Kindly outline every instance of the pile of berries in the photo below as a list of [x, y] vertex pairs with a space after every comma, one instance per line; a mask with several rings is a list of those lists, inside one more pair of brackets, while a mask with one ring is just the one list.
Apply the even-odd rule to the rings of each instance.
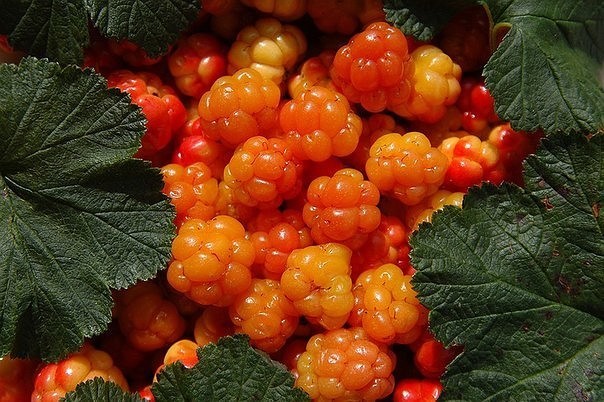
[[[179, 39], [166, 56], [152, 59], [134, 45], [96, 39], [86, 53], [86, 64], [105, 75], [109, 85], [129, 94], [147, 117], [147, 130], [137, 156], [161, 168], [165, 184], [163, 191], [175, 207], [177, 235], [173, 241], [170, 265], [155, 279], [115, 293], [114, 321], [108, 331], [62, 361], [51, 365], [0, 358], [0, 400], [56, 400], [84, 380], [98, 375], [154, 401], [149, 385], [166, 364], [179, 360], [188, 368], [196, 364], [195, 348], [234, 333], [248, 334], [251, 344], [283, 362], [313, 400], [377, 400], [394, 395], [395, 400], [434, 401], [442, 391], [438, 380], [459, 350], [445, 348], [430, 334], [427, 309], [421, 305], [410, 281], [415, 271], [409, 262], [408, 237], [444, 205], [460, 206], [464, 195], [471, 186], [509, 181], [521, 184], [521, 163], [536, 147], [539, 135], [515, 131], [496, 116], [492, 98], [478, 73], [489, 54], [488, 25], [482, 22], [468, 29], [469, 21], [486, 19], [482, 7], [465, 10], [432, 43], [418, 43], [385, 21], [381, 0], [323, 1], [200, 0], [204, 6], [197, 25]], [[339, 34], [339, 40], [317, 40], [317, 35]]]

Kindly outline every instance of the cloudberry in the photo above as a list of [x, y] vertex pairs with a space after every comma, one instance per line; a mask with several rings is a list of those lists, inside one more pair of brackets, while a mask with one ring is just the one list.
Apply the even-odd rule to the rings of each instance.
[[117, 296], [117, 317], [121, 331], [128, 340], [131, 345], [142, 351], [149, 351], [159, 349], [177, 340], [185, 332], [185, 322], [172, 302], [165, 298], [161, 289], [154, 282], [148, 281], [139, 283], [123, 291]]
[[270, 279], [279, 280], [286, 267], [287, 259], [293, 250], [303, 248], [313, 244], [309, 229], [304, 223], [301, 211], [292, 209], [282, 211], [275, 209], [260, 212], [248, 225], [249, 238], [253, 243], [256, 253], [256, 259], [254, 265], [254, 270], [261, 277]]
[[335, 54], [334, 50], [324, 50], [318, 55], [305, 60], [299, 69], [298, 73], [292, 76], [288, 81], [288, 92], [291, 98], [295, 98], [305, 91], [314, 86], [321, 86], [336, 90], [329, 73], [329, 69], [332, 64]]
[[362, 121], [351, 109], [348, 101], [345, 96], [330, 89], [318, 86], [314, 86], [283, 105], [279, 117], [280, 126], [286, 141], [290, 144], [295, 155], [299, 160], [326, 161], [331, 155], [341, 157], [351, 154], [355, 149], [362, 131]]
[[210, 343], [216, 343], [221, 337], [234, 334], [235, 330], [234, 326], [230, 319], [227, 308], [225, 307], [207, 306], [195, 321], [193, 330], [195, 341], [199, 346], [204, 346]]
[[454, 191], [460, 191], [465, 192], [470, 186], [478, 185], [483, 181], [488, 181], [499, 186], [505, 177], [504, 167], [500, 160], [498, 150], [494, 145], [487, 141], [482, 141], [477, 137], [472, 135], [468, 135], [461, 138], [453, 137], [446, 139], [439, 145], [438, 149], [449, 158], [449, 164], [443, 185], [444, 188]]
[[31, 396], [31, 402], [41, 401], [58, 402], [66, 393], [75, 389], [78, 384], [96, 377], [100, 377], [107, 381], [115, 383], [126, 392], [130, 389], [122, 373], [114, 364], [110, 356], [103, 351], [96, 349], [87, 343], [77, 352], [72, 354], [65, 359], [56, 363], [51, 363], [43, 366], [38, 373], [36, 377], [34, 390]]
[[347, 44], [340, 48], [336, 54], [330, 72], [335, 86], [339, 88], [349, 101], [361, 104], [367, 111], [375, 113], [383, 111], [389, 103], [405, 101], [410, 93], [410, 80], [412, 69], [408, 52], [407, 41], [401, 30], [385, 22], [377, 22], [370, 25], [361, 32], [352, 37]]
[[364, 179], [362, 173], [354, 169], [347, 168], [338, 171], [332, 176], [322, 176], [312, 181], [307, 190], [307, 200], [303, 209], [303, 218], [306, 225], [310, 227], [313, 240], [318, 243], [326, 243], [334, 241], [343, 242], [355, 249], [367, 238], [367, 234], [376, 229], [380, 222], [380, 211], [377, 206], [380, 196], [378, 188], [372, 183]]
[[351, 269], [350, 265], [351, 251], [345, 246], [335, 243], [328, 243], [316, 246], [309, 246], [292, 252], [287, 261], [287, 267], [280, 280], [281, 288], [285, 294], [293, 303], [298, 312], [312, 322], [318, 323], [329, 330], [341, 327], [346, 322], [353, 306], [352, 283], [350, 276]]
[[222, 76], [227, 74], [227, 54], [225, 45], [212, 35], [207, 33], [195, 33], [179, 40], [175, 49], [168, 58], [168, 66], [171, 74], [177, 87], [183, 94], [199, 99], [212, 85], [215, 80]]
[[111, 73], [107, 78], [108, 86], [117, 88], [130, 95], [133, 103], [141, 107], [147, 120], [145, 133], [141, 140], [142, 144], [136, 156], [148, 159], [152, 159], [155, 154], [167, 146], [175, 134], [186, 121], [186, 111], [184, 105], [176, 95], [176, 91], [168, 85], [164, 84], [157, 74], [142, 72], [136, 73], [126, 70], [119, 70]]
[[205, 135], [214, 140], [218, 140], [230, 148], [235, 148], [249, 138], [260, 135], [266, 136], [275, 131], [278, 125], [278, 109], [281, 96], [279, 87], [272, 81], [263, 77], [259, 72], [249, 68], [245, 68], [237, 71], [232, 75], [222, 77], [216, 80], [208, 92], [203, 94], [199, 102], [198, 110], [202, 129]]
[[252, 243], [245, 238], [245, 230], [240, 222], [230, 216], [220, 215], [208, 221], [193, 219], [187, 220], [180, 228], [177, 235], [172, 244], [173, 262], [168, 266], [167, 277], [168, 281], [174, 289], [185, 294], [199, 304], [206, 305], [226, 306], [231, 304], [237, 295], [247, 290], [251, 283], [251, 267], [255, 257], [255, 253]]
[[353, 290], [355, 298], [355, 305], [348, 323], [353, 326], [362, 326], [370, 337], [378, 342], [389, 344], [394, 343], [409, 343], [420, 337], [427, 324], [427, 310], [421, 306], [410, 283], [411, 275], [404, 275], [401, 268], [393, 264], [385, 264], [375, 269], [369, 269], [360, 274], [355, 283]]
[[307, 47], [306, 39], [302, 31], [294, 25], [284, 24], [274, 18], [263, 18], [256, 21], [254, 25], [246, 26], [239, 32], [228, 53], [228, 71], [232, 73], [243, 68], [250, 68], [256, 70], [264, 77], [271, 80], [277, 84], [280, 84], [286, 71], [292, 71]]
[[298, 324], [299, 314], [292, 302], [287, 298], [282, 290], [279, 282], [271, 279], [254, 279], [249, 289], [238, 297], [229, 308], [229, 313], [231, 320], [235, 325], [236, 331], [248, 335], [252, 345], [268, 353], [273, 353], [280, 349], [294, 332]]
[[283, 200], [295, 197], [302, 189], [302, 163], [295, 158], [291, 149], [284, 140], [277, 138], [267, 138], [260, 136], [256, 136], [249, 139], [236, 150], [224, 171], [224, 181], [234, 192], [236, 200], [246, 205], [263, 209], [277, 208]]
[[424, 198], [436, 192], [444, 180], [448, 165], [448, 159], [441, 151], [432, 147], [427, 137], [419, 132], [410, 132], [403, 135], [392, 133], [379, 137], [370, 148], [370, 157], [367, 161], [365, 170], [369, 180], [377, 186], [381, 192], [392, 195], [406, 205], [413, 205], [418, 203]]
[[218, 196], [218, 182], [212, 175], [210, 168], [200, 161], [186, 167], [178, 164], [168, 164], [161, 168], [164, 182], [163, 193], [169, 197], [172, 204], [176, 210], [176, 215], [175, 222], [176, 226], [180, 226], [185, 220], [193, 218], [208, 220], [214, 217], [216, 212], [215, 207]]
[[411, 79], [411, 92], [408, 98], [400, 98], [388, 104], [389, 110], [409, 120], [419, 120], [431, 123], [438, 121], [446, 113], [447, 107], [455, 103], [460, 93], [461, 89], [459, 81], [461, 77], [461, 68], [452, 61], [450, 57], [433, 45], [424, 45], [411, 52], [411, 57], [413, 65], [413, 75]]
[[297, 374], [296, 385], [304, 390], [314, 400], [326, 401], [337, 400], [343, 400], [373, 401], [387, 397], [394, 389], [394, 378], [392, 373], [396, 363], [395, 355], [383, 344], [376, 343], [368, 338], [364, 330], [358, 327], [347, 329], [338, 329], [315, 335], [307, 343], [306, 351], [299, 356], [297, 363]]

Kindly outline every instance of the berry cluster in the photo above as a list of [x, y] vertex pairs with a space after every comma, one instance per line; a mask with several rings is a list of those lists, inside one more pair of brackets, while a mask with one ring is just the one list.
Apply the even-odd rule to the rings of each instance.
[[[157, 278], [117, 292], [111, 329], [59, 363], [46, 364], [0, 358], [0, 399], [56, 401], [83, 380], [99, 375], [154, 401], [150, 385], [164, 365], [180, 360], [188, 368], [197, 362], [196, 348], [237, 332], [249, 335], [251, 344], [283, 362], [295, 375], [296, 383], [315, 400], [379, 400], [393, 395], [395, 400], [436, 400], [442, 389], [438, 380], [458, 350], [447, 349], [429, 334], [426, 309], [421, 305], [410, 281], [415, 271], [409, 260], [409, 235], [446, 205], [460, 206], [469, 186], [508, 181], [521, 184], [522, 160], [535, 149], [540, 135], [515, 131], [497, 116], [492, 98], [478, 73], [489, 55], [488, 20], [481, 7], [467, 9], [451, 21], [433, 42], [418, 42], [386, 22], [381, 0], [201, 0], [203, 12], [163, 57], [150, 58], [135, 44], [93, 37], [84, 63], [106, 76], [109, 86], [126, 91], [147, 117], [147, 130], [137, 154], [162, 170], [165, 193], [177, 212], [170, 264]], [[415, 378], [394, 378], [404, 371]], [[0, 35], [0, 49], [10, 50]]]

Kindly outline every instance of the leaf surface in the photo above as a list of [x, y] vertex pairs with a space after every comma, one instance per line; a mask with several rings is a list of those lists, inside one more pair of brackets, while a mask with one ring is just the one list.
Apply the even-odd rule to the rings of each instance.
[[168, 49], [168, 45], [176, 41], [180, 32], [185, 28], [198, 16], [200, 1], [183, 0], [85, 0], [94, 24], [105, 36], [114, 38], [127, 39], [137, 44], [141, 44], [150, 56], [154, 57], [165, 53]]
[[180, 363], [171, 364], [159, 373], [157, 382], [153, 384], [152, 391], [158, 402], [199, 401], [297, 401], [309, 401], [308, 395], [298, 388], [294, 388], [294, 378], [283, 365], [272, 360], [266, 355], [252, 348], [247, 337], [240, 335], [221, 338], [216, 345], [210, 344], [198, 350], [199, 363], [191, 369], [187, 369]]
[[196, 18], [200, 9], [200, 0], [17, 0], [0, 0], [0, 34], [7, 34], [12, 46], [33, 56], [49, 58], [62, 64], [82, 64], [85, 49], [89, 42], [88, 23], [90, 18], [103, 35], [120, 40], [126, 39], [139, 45], [153, 57], [164, 54], [182, 31]]
[[78, 385], [75, 390], [68, 393], [61, 400], [61, 402], [138, 402], [142, 402], [146, 401], [137, 394], [127, 393], [114, 383], [105, 381], [101, 377], [94, 378]]
[[0, 306], [0, 356], [9, 353], [19, 357], [40, 357], [45, 360], [56, 360], [79, 347], [83, 339], [103, 332], [111, 318], [111, 288], [121, 288], [154, 276], [168, 262], [173, 231], [173, 209], [161, 193], [162, 175], [143, 161], [130, 158], [140, 145], [145, 120], [138, 107], [131, 104], [129, 98], [115, 89], [107, 90], [105, 80], [90, 70], [83, 71], [75, 67], [60, 68], [58, 64], [26, 57], [19, 65], [0, 65], [0, 109], [7, 112], [0, 114]]
[[437, 337], [447, 345], [464, 344], [464, 352], [451, 363], [444, 378], [445, 400], [543, 400], [566, 401], [601, 400], [604, 396], [604, 269], [604, 221], [598, 210], [604, 200], [603, 135], [588, 140], [581, 135], [558, 135], [544, 140], [541, 149], [526, 161], [526, 190], [507, 184], [499, 188], [489, 185], [472, 189], [464, 200], [463, 209], [449, 207], [434, 215], [432, 225], [423, 225], [411, 239], [413, 264], [418, 269], [413, 282], [421, 300], [431, 311], [430, 324]]
[[530, 131], [542, 128], [547, 134], [559, 131], [593, 133], [604, 129], [604, 91], [597, 79], [598, 68], [604, 57], [604, 2], [597, 0], [579, 0], [570, 2], [562, 0], [541, 1], [537, 0], [487, 0], [497, 31], [511, 24], [511, 28], [484, 68], [486, 84], [496, 100], [496, 111], [500, 117], [511, 122], [514, 128]]

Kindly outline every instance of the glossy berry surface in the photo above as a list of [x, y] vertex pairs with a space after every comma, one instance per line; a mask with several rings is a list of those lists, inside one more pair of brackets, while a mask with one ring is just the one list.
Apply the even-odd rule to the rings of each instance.
[[319, 162], [327, 160], [332, 156], [342, 157], [351, 154], [355, 149], [362, 131], [362, 125], [361, 118], [352, 111], [349, 103], [343, 95], [328, 88], [318, 86], [314, 86], [283, 105], [280, 112], [279, 121], [283, 137], [290, 146], [298, 159]]
[[394, 387], [394, 379], [392, 372], [396, 363], [395, 357], [384, 345], [375, 343], [369, 339], [361, 328], [331, 330], [314, 336], [308, 341], [306, 351], [299, 356], [297, 363], [297, 374], [296, 385], [306, 391], [313, 400], [353, 400], [374, 401], [385, 397], [391, 393]]
[[170, 54], [168, 61], [168, 67], [178, 89], [185, 95], [199, 99], [212, 85], [216, 79], [227, 74], [227, 57], [226, 46], [213, 35], [205, 33], [196, 33], [181, 39], [178, 43], [174, 52]]
[[298, 324], [299, 314], [292, 301], [288, 299], [281, 288], [279, 281], [268, 279], [254, 279], [249, 289], [238, 297], [229, 308], [229, 315], [236, 328], [236, 332], [244, 333], [250, 337], [251, 344], [268, 353], [276, 352], [283, 346], [288, 338], [294, 334]]
[[185, 294], [194, 301], [203, 305], [225, 306], [231, 304], [237, 295], [247, 290], [251, 283], [251, 273], [250, 269], [255, 257], [255, 253], [252, 243], [245, 238], [245, 230], [240, 222], [230, 216], [220, 215], [208, 221], [193, 219], [186, 221], [180, 228], [172, 246], [173, 261], [168, 268], [167, 277], [170, 284], [174, 289]]
[[211, 88], [201, 97], [198, 108], [201, 126], [204, 134], [211, 139], [219, 141], [226, 146], [233, 149], [249, 138], [260, 135], [267, 135], [274, 131], [278, 123], [278, 110], [281, 94], [279, 87], [272, 81], [263, 77], [260, 73], [252, 69], [248, 68], [236, 71], [233, 75], [224, 76], [215, 81]]
[[297, 311], [311, 322], [317, 323], [327, 329], [335, 329], [344, 325], [353, 307], [352, 281], [350, 277], [351, 269], [350, 265], [351, 251], [345, 246], [335, 243], [328, 243], [315, 246], [309, 246], [292, 252], [287, 261], [287, 267], [280, 279], [281, 288], [288, 299], [292, 300]]
[[51, 363], [43, 366], [36, 375], [34, 391], [31, 396], [31, 402], [58, 402], [68, 392], [74, 390], [79, 383], [83, 382], [96, 377], [100, 377], [107, 381], [114, 382], [125, 391], [128, 391], [129, 387], [121, 371], [115, 367], [111, 358], [108, 354], [95, 348], [89, 344], [85, 344], [79, 351], [56, 363]]
[[277, 138], [267, 138], [260, 136], [256, 136], [249, 139], [236, 150], [224, 170], [224, 181], [234, 192], [235, 199], [242, 204], [263, 209], [277, 208], [284, 199], [289, 199], [298, 195], [302, 188], [302, 163], [294, 155], [292, 150], [284, 140]]
[[378, 22], [370, 25], [361, 32], [352, 37], [347, 44], [339, 49], [335, 56], [330, 72], [334, 83], [351, 102], [359, 103], [367, 110], [374, 113], [383, 111], [387, 106], [391, 98], [397, 97], [398, 102], [402, 102], [404, 97], [410, 93], [408, 78], [410, 65], [406, 38], [400, 30], [384, 22]]
[[311, 229], [311, 236], [316, 243], [326, 243], [334, 241], [349, 242], [350, 246], [356, 246], [364, 240], [370, 232], [376, 229], [380, 222], [380, 212], [377, 206], [380, 198], [379, 190], [372, 182], [365, 180], [361, 172], [348, 168], [337, 171], [333, 176], [322, 176], [312, 181], [307, 189], [307, 201], [303, 208], [303, 220]]
[[264, 77], [273, 81], [277, 84], [281, 82], [286, 71], [290, 71], [294, 69], [300, 57], [306, 50], [307, 45], [305, 36], [299, 28], [294, 25], [284, 24], [274, 18], [264, 18], [256, 21], [254, 25], [247, 26], [241, 30], [232, 44], [228, 54], [229, 65], [227, 70], [231, 73], [243, 68], [250, 68], [256, 70]]
[[430, 142], [426, 136], [418, 132], [410, 132], [403, 135], [392, 133], [384, 135], [377, 139], [370, 148], [370, 156], [366, 163], [365, 169], [369, 180], [377, 186], [382, 193], [390, 194], [406, 205], [413, 205], [418, 203], [424, 198], [436, 192], [444, 181], [449, 162], [447, 158], [441, 151], [432, 147]]

